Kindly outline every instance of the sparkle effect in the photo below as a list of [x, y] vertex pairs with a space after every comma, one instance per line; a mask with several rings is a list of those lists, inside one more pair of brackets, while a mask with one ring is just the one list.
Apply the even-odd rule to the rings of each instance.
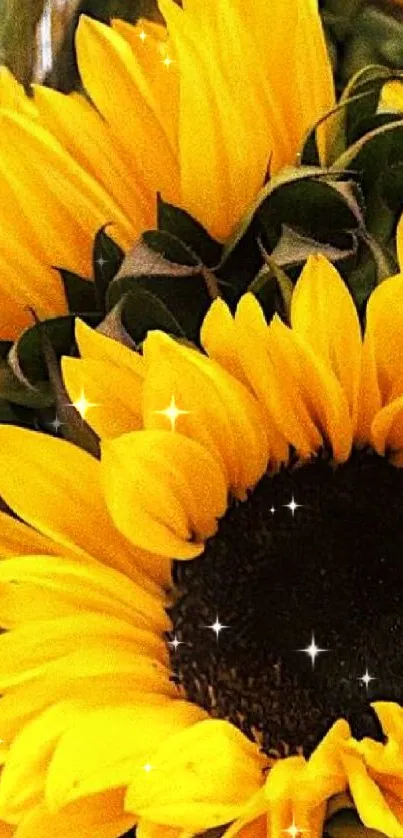
[[104, 265], [106, 264], [108, 260], [104, 259], [101, 254], [101, 256], [96, 260], [96, 264], [101, 268], [102, 271]]
[[363, 676], [357, 679], [364, 684], [367, 691], [371, 681], [376, 680], [378, 680], [374, 677], [368, 674], [368, 668], [367, 668]]
[[327, 649], [321, 648], [317, 646], [315, 641], [314, 634], [312, 634], [311, 645], [303, 649], [299, 649], [298, 651], [306, 653], [311, 659], [312, 663], [312, 668], [314, 668], [315, 660], [319, 653], [328, 651]]
[[177, 636], [175, 634], [173, 640], [169, 640], [168, 643], [174, 650], [176, 652], [179, 645], [185, 645], [183, 641], [178, 640]]
[[146, 41], [147, 35], [143, 28], [138, 35], [138, 36], [143, 43], [144, 43], [145, 39]]
[[288, 834], [291, 838], [297, 838], [297, 836], [301, 834], [307, 830], [300, 829], [295, 823], [294, 817], [292, 823], [287, 829], [282, 830], [283, 832]]
[[173, 62], [173, 59], [170, 58], [169, 55], [166, 55], [162, 62], [167, 68], [169, 68]]
[[293, 495], [291, 499], [291, 500], [288, 504], [284, 504], [284, 506], [290, 510], [292, 514], [292, 517], [294, 517], [296, 509], [300, 508], [302, 505], [295, 502], [295, 499]]
[[50, 428], [52, 428], [55, 434], [59, 434], [58, 433], [60, 429], [63, 424], [59, 419], [59, 418], [56, 413], [54, 420], [53, 418], [53, 421], [48, 423]]
[[176, 422], [179, 416], [189, 414], [189, 411], [179, 409], [175, 402], [174, 396], [172, 395], [171, 401], [168, 407], [162, 410], [156, 410], [152, 412], [162, 415], [167, 417], [171, 424], [172, 431], [176, 430], [175, 429]]
[[214, 623], [210, 625], [206, 625], [205, 628], [208, 628], [215, 632], [216, 636], [216, 640], [218, 641], [218, 637], [220, 633], [223, 629], [229, 628], [229, 626], [221, 624], [219, 620], [218, 615], [216, 615], [215, 621]]
[[86, 398], [83, 390], [82, 390], [79, 398], [69, 406], [73, 407], [78, 411], [84, 421], [87, 412], [89, 408], [100, 406], [96, 403], [89, 402]]

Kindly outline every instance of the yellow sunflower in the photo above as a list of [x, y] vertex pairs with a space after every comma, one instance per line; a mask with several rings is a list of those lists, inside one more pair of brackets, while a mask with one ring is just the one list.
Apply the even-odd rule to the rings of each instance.
[[323, 256], [310, 257], [297, 283], [291, 304], [290, 327], [275, 317], [269, 325], [251, 293], [241, 299], [234, 317], [220, 298], [214, 301], [203, 323], [200, 340], [209, 357], [159, 331], [149, 332], [140, 355], [76, 322], [81, 359], [64, 358], [63, 373], [71, 399], [83, 388], [88, 402], [86, 418], [101, 437], [101, 462], [67, 442], [15, 427], [1, 426], [0, 494], [19, 520], [1, 515], [0, 622], [7, 631], [0, 638], [0, 731], [7, 753], [0, 784], [0, 817], [14, 828], [16, 838], [43, 838], [50, 835], [115, 838], [136, 823], [139, 838], [187, 838], [216, 827], [227, 838], [278, 838], [287, 830], [321, 836], [329, 798], [347, 792], [364, 824], [393, 838], [403, 835], [403, 726], [401, 658], [401, 469], [403, 449], [403, 380], [401, 374], [403, 303], [403, 275], [385, 280], [369, 298], [364, 339], [354, 304], [336, 269]]
[[[116, 20], [111, 28], [82, 16], [77, 35], [77, 49], [81, 78], [92, 104], [77, 93], [67, 96], [43, 87], [35, 87], [33, 100], [27, 100], [7, 71], [0, 77], [1, 131], [1, 226], [5, 247], [0, 255], [2, 339], [14, 339], [32, 320], [28, 305], [42, 318], [66, 312], [66, 301], [56, 266], [86, 277], [91, 277], [91, 250], [95, 233], [104, 223], [113, 222], [112, 235], [127, 250], [144, 230], [155, 226], [157, 192], [166, 200], [184, 207], [221, 240], [228, 236], [248, 208], [270, 172], [294, 162], [302, 140], [309, 127], [334, 105], [333, 82], [316, 0], [294, 0], [286, 6], [279, 0], [271, 4], [269, 15], [265, 1], [254, 2], [245, 27], [243, 4], [237, 0], [188, 2], [183, 10], [171, 0], [161, 0], [160, 7], [168, 28], [145, 22], [135, 26]], [[290, 70], [284, 74], [284, 53]], [[321, 133], [320, 140], [323, 153], [325, 138]]]

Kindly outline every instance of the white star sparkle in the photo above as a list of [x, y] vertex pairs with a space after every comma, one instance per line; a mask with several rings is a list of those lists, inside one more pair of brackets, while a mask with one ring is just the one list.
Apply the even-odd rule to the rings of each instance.
[[176, 404], [174, 396], [172, 395], [171, 401], [168, 407], [163, 410], [157, 410], [153, 411], [154, 413], [166, 416], [170, 422], [172, 431], [174, 431], [176, 422], [179, 416], [182, 415], [189, 414], [189, 411], [179, 409]]
[[369, 676], [368, 668], [366, 668], [365, 674], [356, 680], [358, 680], [364, 684], [366, 688], [368, 691], [368, 687], [371, 681], [376, 680], [378, 680], [376, 678], [370, 675]]
[[311, 658], [312, 664], [313, 669], [315, 664], [315, 659], [319, 653], [328, 651], [327, 649], [321, 648], [317, 646], [315, 641], [314, 634], [312, 634], [311, 645], [303, 649], [299, 649], [298, 651], [306, 653]]
[[210, 629], [214, 631], [215, 632], [217, 641], [218, 641], [218, 637], [220, 633], [223, 629], [229, 628], [229, 626], [221, 624], [219, 620], [218, 615], [216, 615], [216, 618], [214, 623], [210, 625], [206, 625], [205, 627]]
[[143, 43], [144, 43], [145, 39], [146, 41], [147, 36], [146, 31], [145, 33], [144, 29], [141, 29], [140, 34], [139, 32], [138, 36]]
[[287, 829], [281, 830], [291, 836], [289, 837], [292, 838], [297, 838], [298, 835], [301, 834], [307, 830], [300, 829], [295, 823], [294, 817], [292, 823]]
[[284, 507], [288, 508], [291, 512], [292, 513], [292, 517], [294, 517], [296, 509], [300, 508], [302, 505], [295, 502], [295, 499], [293, 495], [291, 499], [291, 500], [288, 504], [284, 504]]
[[107, 263], [108, 260], [104, 259], [101, 254], [101, 256], [96, 260], [96, 262], [100, 267], [102, 271], [103, 266]]
[[143, 770], [147, 772], [149, 772], [151, 771], [153, 767], [150, 763], [145, 763], [147, 764], [143, 765]]
[[183, 641], [178, 640], [177, 636], [175, 634], [173, 640], [168, 641], [168, 645], [173, 646], [175, 653], [179, 645], [185, 645]]
[[275, 508], [273, 505], [270, 509], [271, 514], [274, 514], [275, 512]]
[[87, 400], [84, 393], [82, 388], [79, 399], [69, 405], [73, 407], [78, 411], [84, 421], [87, 412], [89, 408], [100, 406], [96, 403], [92, 403]]
[[61, 422], [56, 413], [56, 415], [53, 421], [48, 423], [49, 425], [54, 431], [57, 435], [60, 428], [64, 423]]

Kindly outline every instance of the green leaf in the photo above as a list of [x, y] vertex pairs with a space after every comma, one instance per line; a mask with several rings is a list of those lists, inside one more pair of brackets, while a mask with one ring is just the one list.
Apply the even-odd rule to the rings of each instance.
[[327, 173], [318, 167], [312, 166], [306, 166], [294, 167], [290, 166], [284, 168], [269, 180], [259, 193], [255, 200], [235, 230], [224, 244], [221, 262], [223, 266], [231, 254], [246, 234], [253, 222], [258, 211], [265, 202], [278, 190], [286, 185], [302, 181], [308, 181], [311, 179], [328, 177]]
[[[48, 369], [44, 358], [43, 335], [47, 336], [58, 358], [64, 354], [70, 354], [74, 343], [74, 329], [75, 315], [67, 315], [61, 317], [53, 318], [40, 322], [25, 330], [10, 351], [9, 356], [10, 365], [17, 378], [25, 385], [32, 388], [39, 382], [48, 382]], [[99, 320], [99, 316], [85, 318], [90, 325], [95, 325]]]
[[0, 399], [5, 399], [10, 402], [26, 407], [33, 408], [44, 408], [52, 406], [54, 401], [50, 387], [49, 382], [43, 381], [37, 382], [34, 389], [26, 387], [16, 376], [7, 362], [0, 363]]
[[160, 255], [165, 260], [176, 265], [192, 267], [200, 267], [201, 263], [199, 258], [188, 245], [187, 245], [176, 236], [171, 233], [163, 231], [146, 231], [142, 236], [142, 240], [148, 247], [153, 252]]
[[110, 283], [119, 270], [124, 258], [124, 251], [106, 234], [106, 228], [111, 225], [106, 223], [97, 233], [94, 240], [93, 249], [93, 269], [98, 306], [101, 311], [105, 311], [105, 297]]
[[158, 193], [157, 213], [158, 225], [159, 231], [170, 233], [190, 248], [206, 266], [213, 267], [219, 263], [222, 251], [222, 245], [213, 239], [203, 226], [189, 215], [186, 211], [164, 201]]
[[330, 180], [316, 179], [302, 179], [285, 183], [269, 195], [259, 209], [258, 214], [259, 222], [271, 251], [281, 237], [281, 226], [285, 224], [301, 234], [341, 248], [349, 247], [351, 243], [350, 233], [357, 230], [361, 223], [359, 199], [351, 182], [347, 183], [330, 182]]
[[165, 304], [153, 294], [143, 289], [125, 294], [115, 308], [120, 313], [121, 326], [126, 334], [131, 338], [136, 346], [142, 343], [150, 329], [159, 329], [176, 337], [185, 338], [186, 334]]
[[353, 234], [351, 234], [351, 244], [349, 248], [338, 248], [326, 243], [320, 242], [310, 237], [303, 236], [288, 226], [283, 224], [281, 228], [281, 234], [280, 238], [271, 254], [272, 261], [280, 266], [298, 265], [305, 261], [310, 255], [319, 254], [326, 256], [328, 260], [334, 262], [355, 255], [357, 245]]
[[91, 313], [96, 313], [97, 307], [96, 291], [94, 282], [84, 278], [74, 273], [64, 269], [57, 268], [61, 276], [70, 313], [81, 314], [86, 312]]
[[[204, 317], [211, 303], [211, 298], [207, 290], [206, 284], [201, 274], [195, 275], [182, 276], [163, 275], [125, 276], [115, 280], [110, 286], [109, 303], [113, 308], [127, 292], [137, 293], [141, 291], [146, 292], [158, 301], [171, 315], [173, 319], [179, 326], [182, 334], [192, 341], [198, 341], [200, 328]], [[155, 302], [152, 307], [146, 306], [142, 308], [140, 329], [141, 333], [155, 327]], [[128, 332], [137, 343], [137, 338], [134, 334], [136, 327], [134, 321]], [[152, 315], [148, 323], [147, 314]], [[159, 322], [157, 328], [163, 328]]]
[[14, 410], [11, 404], [6, 400], [0, 399], [0, 423], [11, 424], [20, 424], [17, 415]]
[[331, 172], [343, 171], [347, 169], [356, 171], [360, 177], [360, 181], [365, 195], [370, 191], [376, 179], [390, 167], [403, 162], [403, 118], [385, 125], [380, 126], [359, 139], [344, 152], [334, 163], [331, 168]]
[[[344, 90], [338, 103], [329, 113], [319, 119], [309, 131], [302, 146], [301, 159], [303, 163], [308, 163], [309, 150], [312, 146], [312, 135], [315, 136], [317, 127], [323, 123], [327, 124], [326, 161], [329, 165], [333, 164], [344, 152], [350, 145], [368, 130], [369, 121], [376, 113], [380, 95], [383, 85], [388, 81], [396, 77], [396, 73], [381, 65], [370, 65], [360, 70], [352, 77]], [[388, 119], [392, 119], [393, 115], [389, 114]]]

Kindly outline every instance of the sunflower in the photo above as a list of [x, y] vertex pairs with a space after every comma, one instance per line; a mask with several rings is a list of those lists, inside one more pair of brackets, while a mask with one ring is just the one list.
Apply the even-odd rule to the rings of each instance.
[[277, 838], [290, 828], [320, 836], [330, 798], [347, 793], [364, 825], [394, 838], [403, 834], [403, 725], [401, 655], [401, 494], [403, 445], [401, 355], [403, 307], [403, 275], [392, 277], [377, 287], [368, 301], [364, 338], [353, 299], [336, 269], [322, 256], [310, 257], [295, 287], [288, 325], [275, 316], [268, 326], [256, 298], [246, 293], [233, 316], [222, 300], [215, 299], [201, 327], [202, 352], [159, 331], [149, 332], [141, 355], [76, 321], [80, 359], [64, 358], [63, 373], [71, 399], [85, 387], [88, 409], [85, 417], [101, 437], [101, 461], [65, 441], [16, 427], [1, 427], [0, 493], [16, 517], [1, 515], [0, 622], [7, 631], [0, 637], [0, 730], [7, 753], [0, 785], [0, 816], [15, 829], [16, 838], [44, 838], [50, 834], [116, 837], [136, 823], [139, 838], [186, 838], [216, 827], [227, 838]]
[[[91, 277], [91, 252], [95, 231], [111, 221], [114, 239], [127, 250], [144, 230], [155, 226], [157, 192], [166, 200], [186, 208], [220, 241], [230, 234], [256, 196], [267, 175], [294, 161], [306, 130], [334, 104], [333, 82], [316, 0], [292, 0], [291, 6], [277, 0], [268, 11], [265, 1], [254, 2], [245, 28], [240, 0], [203, 3], [189, 2], [183, 11], [171, 0], [161, 0], [160, 7], [168, 29], [144, 21], [135, 26], [116, 20], [112, 28], [82, 16], [77, 35], [77, 52], [81, 77], [90, 101], [80, 94], [64, 95], [37, 85], [33, 100], [27, 100], [7, 71], [0, 77], [2, 225], [5, 248], [0, 258], [2, 319], [1, 338], [14, 339], [32, 320], [28, 305], [42, 319], [67, 312], [61, 279], [55, 268], [64, 268], [84, 277]], [[284, 50], [291, 65], [287, 79], [283, 75]], [[326, 137], [320, 134], [323, 153]]]

